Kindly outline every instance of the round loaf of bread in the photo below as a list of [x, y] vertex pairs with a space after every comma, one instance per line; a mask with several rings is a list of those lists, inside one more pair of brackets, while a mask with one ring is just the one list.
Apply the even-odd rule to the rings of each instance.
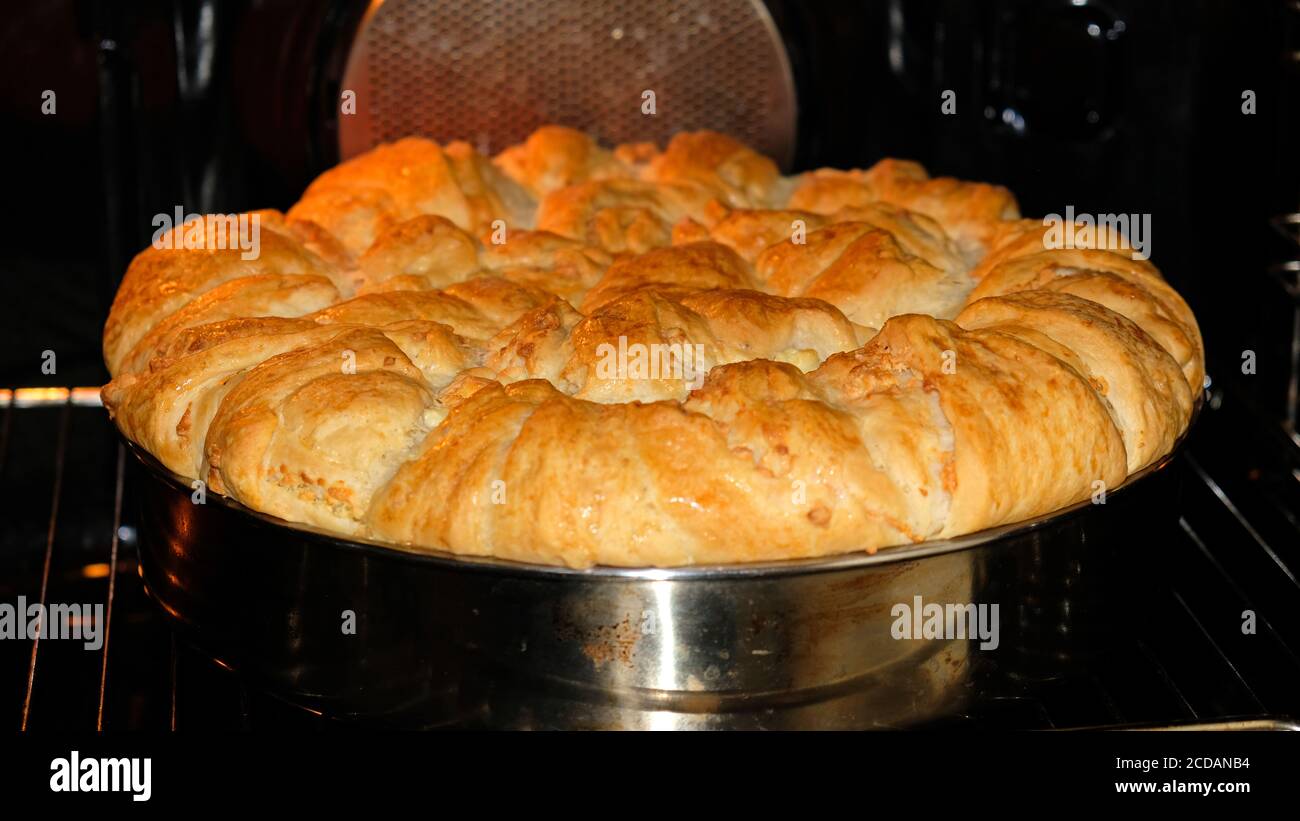
[[[1195, 317], [1176, 291], [1119, 236], [1095, 231], [1099, 247], [1052, 248], [1043, 222], [1021, 219], [1014, 196], [1001, 186], [932, 177], [914, 161], [884, 160], [866, 171], [824, 169], [784, 178], [773, 162], [731, 138], [710, 132], [680, 134], [661, 150], [645, 144], [604, 147], [580, 131], [549, 125], [492, 159], [461, 142], [443, 146], [415, 137], [379, 147], [321, 175], [285, 216], [271, 210], [178, 226], [136, 257], [124, 277], [104, 331], [104, 355], [112, 377], [102, 396], [119, 429], [175, 473], [275, 517], [409, 549], [579, 567], [717, 564], [815, 557], [922, 542], [1027, 519], [1095, 496], [1166, 455], [1186, 428], [1204, 376], [1204, 352]], [[239, 245], [251, 224], [255, 250]]]

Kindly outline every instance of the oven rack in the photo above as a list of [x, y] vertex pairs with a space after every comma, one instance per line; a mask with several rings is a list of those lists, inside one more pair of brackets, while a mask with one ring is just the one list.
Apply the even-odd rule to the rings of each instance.
[[[1080, 671], [1015, 681], [975, 666], [969, 705], [961, 715], [931, 725], [945, 729], [1074, 729], [1112, 726], [1235, 728], [1297, 729], [1290, 716], [1300, 716], [1300, 655], [1300, 581], [1300, 449], [1283, 429], [1257, 425], [1247, 405], [1216, 391], [1181, 460], [1185, 478], [1177, 526], [1169, 526], [1162, 549], [1175, 558], [1147, 586], [1150, 595], [1117, 620], [1126, 627], [1111, 634], [1100, 662]], [[265, 694], [176, 636], [162, 611], [147, 597], [138, 574], [134, 505], [126, 453], [98, 401], [97, 389], [0, 389], [0, 497], [5, 525], [0, 540], [0, 602], [105, 603], [102, 649], [86, 650], [79, 641], [0, 640], [0, 709], [8, 710], [10, 725], [25, 731], [237, 731], [269, 728], [335, 732], [360, 729], [345, 717], [319, 716]], [[1234, 617], [1246, 610], [1256, 611], [1257, 632], [1243, 636]]]

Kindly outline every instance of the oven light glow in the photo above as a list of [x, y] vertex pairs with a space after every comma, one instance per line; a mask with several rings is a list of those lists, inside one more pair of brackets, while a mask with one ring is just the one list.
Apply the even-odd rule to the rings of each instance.
[[76, 387], [72, 388], [54, 387], [25, 387], [21, 388], [0, 390], [0, 407], [12, 405], [21, 408], [58, 406], [70, 403], [77, 406], [96, 407], [102, 406], [99, 387]]
[[107, 563], [92, 563], [82, 567], [81, 574], [83, 578], [92, 579], [107, 578], [110, 574], [110, 565]]

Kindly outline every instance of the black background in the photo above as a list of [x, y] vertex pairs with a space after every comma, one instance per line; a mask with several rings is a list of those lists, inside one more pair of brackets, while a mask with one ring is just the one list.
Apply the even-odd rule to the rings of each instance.
[[[152, 811], [195, 806], [233, 808], [284, 802], [299, 814], [346, 798], [389, 806], [412, 805], [432, 815], [464, 811], [468, 803], [490, 813], [514, 802], [531, 810], [604, 812], [628, 806], [742, 812], [751, 808], [805, 814], [811, 805], [851, 817], [877, 814], [883, 804], [903, 813], [929, 814], [941, 806], [987, 812], [1027, 806], [1039, 811], [1104, 802], [1118, 807], [1179, 809], [1190, 805], [1212, 811], [1275, 805], [1287, 797], [1295, 743], [1285, 734], [1116, 733], [1023, 734], [954, 739], [934, 734], [837, 735], [833, 734], [717, 734], [691, 737], [669, 734], [500, 734], [424, 736], [392, 733], [371, 737], [363, 752], [352, 738], [315, 738], [308, 746], [295, 739], [245, 737], [97, 739], [73, 736], [24, 741], [0, 756], [0, 787], [11, 797], [55, 807]], [[50, 761], [75, 749], [81, 757], [152, 756], [152, 799], [134, 805], [127, 794], [50, 793]], [[1119, 795], [1114, 782], [1167, 782], [1247, 782], [1249, 794]], [[1245, 757], [1248, 768], [1164, 771], [1116, 770], [1116, 760], [1166, 757]], [[661, 789], [669, 782], [684, 784], [681, 789]]]

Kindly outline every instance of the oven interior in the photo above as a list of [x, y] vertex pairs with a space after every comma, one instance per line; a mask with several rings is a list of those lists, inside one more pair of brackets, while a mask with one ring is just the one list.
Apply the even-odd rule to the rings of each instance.
[[[1300, 167], [1294, 157], [1300, 6], [1287, 2], [989, 2], [884, 0], [847, 7], [771, 2], [765, 4], [789, 62], [794, 122], [788, 168], [865, 165], [882, 155], [914, 157], [938, 172], [1001, 182], [1016, 191], [1027, 214], [1060, 211], [1065, 194], [1079, 211], [1154, 213], [1156, 260], [1202, 319], [1214, 385], [1178, 468], [1183, 476], [1177, 512], [1149, 546], [1163, 561], [1133, 563], [1143, 595], [1119, 604], [1103, 626], [1105, 653], [1086, 667], [1044, 664], [1041, 675], [1011, 677], [976, 664], [968, 707], [942, 724], [954, 728], [1071, 728], [1125, 725], [1163, 726], [1257, 719], [1260, 727], [1292, 728], [1300, 707], [1300, 438], [1296, 431], [1300, 340]], [[205, 212], [288, 205], [311, 177], [339, 159], [344, 130], [332, 112], [368, 4], [355, 2], [53, 3], [4, 25], [0, 63], [18, 81], [3, 103], [6, 141], [32, 159], [10, 168], [12, 186], [30, 200], [12, 225], [25, 241], [0, 248], [5, 328], [0, 353], [0, 600], [105, 601], [110, 625], [103, 650], [90, 654], [69, 642], [0, 641], [0, 703], [13, 727], [52, 730], [142, 730], [286, 727], [347, 731], [354, 724], [282, 703], [178, 638], [141, 586], [136, 559], [136, 509], [127, 456], [92, 392], [73, 388], [103, 383], [97, 340], [113, 289], [132, 254], [149, 240], [149, 215], [174, 209]], [[1047, 631], [1072, 629], [1068, 615], [1023, 602], [1020, 615]], [[44, 122], [29, 104], [49, 82], [59, 86], [63, 117]], [[52, 43], [64, 45], [55, 78], [20, 68]], [[941, 92], [957, 91], [958, 117], [937, 117]], [[1243, 90], [1258, 94], [1258, 112], [1241, 112]], [[46, 350], [59, 354], [55, 374], [38, 367]], [[1255, 633], [1240, 630], [1244, 610], [1257, 614]], [[1248, 351], [1260, 365], [1251, 373], [1241, 366]]]

